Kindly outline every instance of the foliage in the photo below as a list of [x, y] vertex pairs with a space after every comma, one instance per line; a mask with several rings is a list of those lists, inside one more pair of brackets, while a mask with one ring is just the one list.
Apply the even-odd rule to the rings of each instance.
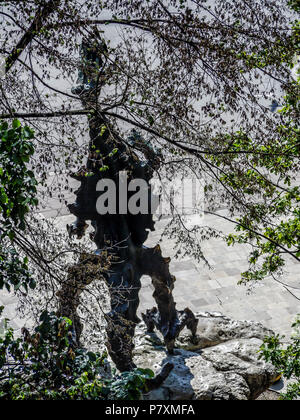
[[298, 12], [300, 12], [300, 4], [299, 0], [289, 0], [288, 3], [291, 8]]
[[[253, 250], [249, 258], [250, 268], [243, 276], [244, 281], [260, 279], [281, 269], [287, 255], [299, 262], [299, 189], [294, 181], [299, 171], [299, 129], [296, 124], [299, 113], [299, 85], [290, 76], [294, 58], [299, 52], [299, 24], [286, 4], [299, 11], [299, 0], [271, 0], [216, 0], [212, 2], [196, 0], [152, 0], [146, 1], [106, 0], [99, 2], [87, 0], [83, 8], [79, 0], [5, 2], [0, 17], [0, 53], [7, 61], [7, 73], [0, 81], [1, 95], [0, 118], [11, 120], [16, 116], [26, 119], [36, 132], [36, 153], [32, 160], [35, 174], [45, 183], [38, 196], [41, 202], [52, 198], [64, 205], [73, 190], [66, 173], [78, 171], [87, 155], [87, 119], [91, 112], [100, 112], [107, 122], [105, 126], [117, 142], [125, 141], [132, 128], [139, 129], [144, 138], [162, 151], [162, 174], [171, 179], [195, 176], [206, 182], [206, 211], [215, 213], [218, 208], [229, 208], [228, 220], [238, 224], [238, 233], [227, 238], [229, 244], [252, 242]], [[41, 223], [34, 217], [28, 233], [18, 240], [22, 247], [30, 250], [30, 262], [40, 290], [35, 300], [29, 296], [23, 297], [21, 308], [35, 314], [38, 305], [55, 305], [55, 292], [65, 277], [67, 256], [74, 259], [84, 248], [91, 249], [90, 242], [72, 242], [55, 225], [55, 219]], [[96, 108], [79, 109], [82, 99], [71, 94], [67, 82], [76, 76], [81, 38], [91, 39], [95, 26], [99, 29], [108, 46], [103, 82], [108, 87], [99, 91]], [[176, 237], [180, 255], [187, 251], [203, 261], [206, 257], [181, 219], [169, 224], [169, 234]], [[92, 300], [98, 292], [83, 295], [81, 307], [86, 319], [86, 329], [91, 337], [100, 325], [101, 311], [90, 313], [89, 308], [103, 305], [103, 299]], [[200, 226], [199, 242], [220, 235], [214, 227]], [[273, 98], [281, 105], [281, 112], [272, 114], [268, 108]], [[287, 96], [284, 105], [282, 95]]]
[[34, 174], [27, 166], [31, 157], [34, 153], [34, 147], [32, 141], [34, 134], [32, 130], [27, 126], [22, 127], [20, 121], [15, 119], [10, 127], [6, 121], [0, 124], [0, 136], [1, 140], [0, 147], [1, 164], [0, 173], [0, 183], [1, 187], [0, 192], [0, 213], [3, 220], [2, 229], [6, 235], [13, 235], [13, 226], [25, 231], [25, 216], [29, 210], [29, 205], [37, 205], [36, 192], [36, 187], [37, 183], [35, 179]]
[[19, 120], [14, 119], [10, 127], [7, 122], [0, 123], [0, 218], [1, 225], [0, 234], [0, 290], [5, 286], [9, 290], [12, 285], [16, 291], [22, 286], [27, 290], [28, 285], [33, 289], [36, 283], [31, 277], [28, 271], [28, 258], [20, 258], [19, 253], [14, 245], [14, 241], [17, 231], [25, 231], [25, 216], [29, 212], [30, 208], [37, 205], [36, 193], [37, 193], [36, 187], [37, 183], [33, 171], [28, 166], [30, 159], [34, 153], [34, 147], [32, 141], [34, 137], [33, 131], [27, 126], [22, 126]]
[[13, 329], [8, 329], [0, 341], [0, 399], [19, 400], [98, 400], [109, 399], [134, 400], [139, 399], [146, 388], [146, 380], [153, 378], [153, 372], [149, 370], [137, 369], [131, 372], [125, 372], [119, 375], [109, 375], [105, 368], [105, 362], [106, 354], [95, 353], [80, 349], [72, 349], [72, 322], [66, 318], [59, 318], [53, 313], [45, 311], [40, 318], [40, 324], [31, 335], [27, 329], [22, 330], [23, 337], [15, 339]]
[[[138, 399], [145, 388], [145, 381], [154, 375], [150, 370], [137, 369], [132, 372], [125, 372], [118, 376], [108, 376], [104, 367], [105, 354], [95, 353], [80, 349], [72, 349], [72, 322], [66, 318], [58, 318], [55, 314], [44, 311], [40, 317], [40, 322], [32, 335], [23, 327], [21, 338], [15, 338], [13, 330], [7, 327], [9, 320], [4, 320], [5, 333], [0, 336], [0, 399], [20, 400], [27, 399]], [[20, 231], [26, 233], [26, 216], [32, 207], [37, 205], [37, 183], [33, 171], [27, 168], [34, 153], [33, 143], [34, 133], [27, 125], [23, 127], [18, 120], [14, 120], [11, 127], [5, 122], [0, 125], [1, 142], [0, 147], [1, 166], [0, 171], [0, 206], [1, 224], [0, 289], [5, 285], [9, 291], [12, 284], [16, 291], [22, 286], [27, 290], [35, 287], [35, 283], [28, 269], [28, 258], [20, 259], [18, 250], [14, 246]], [[0, 318], [4, 308], [0, 307]]]
[[264, 358], [267, 362], [271, 362], [287, 379], [294, 379], [293, 383], [289, 384], [288, 387], [287, 392], [281, 395], [281, 399], [286, 400], [292, 400], [300, 397], [300, 316], [292, 326], [295, 330], [295, 334], [291, 338], [291, 343], [287, 345], [284, 344], [284, 335], [282, 338], [278, 335], [271, 337], [267, 337], [264, 341], [264, 343], [261, 347], [261, 353], [260, 358]]
[[[63, 205], [70, 189], [68, 181], [62, 174], [82, 166], [86, 144], [82, 144], [87, 128], [86, 116], [90, 114], [91, 109], [77, 111], [76, 102], [79, 98], [53, 85], [53, 74], [58, 75], [62, 86], [76, 72], [79, 44], [82, 37], [90, 39], [96, 26], [108, 45], [103, 81], [111, 89], [102, 89], [97, 99], [97, 108], [107, 120], [105, 127], [117, 141], [127, 138], [128, 130], [139, 129], [143, 136], [163, 151], [162, 159], [168, 178], [196, 176], [204, 180], [207, 186], [206, 197], [209, 212], [225, 205], [230, 208], [229, 220], [238, 222], [241, 235], [228, 236], [229, 244], [252, 241], [255, 248], [249, 259], [251, 267], [243, 276], [244, 281], [261, 278], [281, 268], [284, 263], [284, 257], [288, 252], [297, 258], [297, 235], [292, 234], [298, 226], [297, 202], [300, 193], [294, 186], [294, 178], [299, 170], [299, 155], [297, 147], [299, 132], [292, 120], [298, 111], [295, 102], [299, 96], [299, 86], [290, 80], [290, 71], [299, 48], [299, 22], [293, 18], [299, 10], [299, 2], [295, 0], [254, 0], [250, 3], [239, 0], [216, 0], [212, 3], [204, 1], [150, 0], [146, 2], [111, 1], [95, 2], [88, 0], [83, 9], [77, 0], [55, 2], [8, 2], [5, 8], [1, 36], [3, 40], [2, 53], [7, 58], [9, 71], [1, 83], [7, 99], [0, 107], [2, 115], [10, 116], [20, 103], [24, 104], [24, 115], [32, 121], [39, 134], [38, 155], [34, 170], [45, 181], [50, 170], [56, 175], [41, 195], [58, 197]], [[183, 221], [174, 221], [169, 226], [169, 235], [177, 234], [178, 256], [187, 248], [193, 249], [192, 240]], [[285, 106], [273, 117], [262, 100], [281, 100], [281, 90], [286, 92]], [[54, 261], [43, 268], [46, 277], [50, 272], [57, 275], [62, 261]], [[40, 250], [31, 242], [31, 252], [39, 261], [41, 253], [47, 259], [50, 246]], [[219, 235], [215, 230], [208, 227], [201, 230], [201, 240]], [[196, 258], [207, 261], [198, 243], [194, 246]], [[28, 62], [22, 60], [21, 52], [31, 43]], [[16, 35], [24, 41], [23, 47], [14, 51]], [[274, 228], [272, 218], [287, 217]], [[31, 24], [35, 16], [38, 20], [33, 32]], [[49, 227], [42, 232], [47, 243]], [[22, 88], [19, 82], [18, 72], [22, 73]], [[28, 28], [25, 36], [20, 28]], [[123, 36], [115, 36], [118, 28]], [[293, 8], [292, 22], [289, 8]], [[253, 267], [259, 262], [261, 267]]]
[[[241, 211], [242, 215], [235, 221], [237, 234], [229, 234], [226, 238], [228, 246], [237, 243], [251, 243], [254, 247], [249, 256], [249, 269], [242, 274], [241, 282], [255, 281], [280, 273], [285, 264], [287, 255], [300, 263], [300, 213], [299, 209], [300, 195], [300, 189], [294, 179], [299, 170], [300, 140], [299, 120], [300, 104], [300, 81], [299, 68], [294, 79], [286, 89], [286, 93], [278, 112], [278, 123], [271, 137], [272, 141], [261, 139], [259, 143], [244, 131], [237, 132], [233, 135], [227, 135], [229, 157], [224, 156], [212, 157], [212, 161], [223, 171], [219, 179], [224, 185], [236, 193], [243, 191], [243, 198]], [[292, 26], [290, 41], [294, 48], [289, 51], [277, 49], [280, 54], [281, 60], [287, 67], [294, 69], [297, 63], [297, 50], [299, 53], [299, 19]], [[262, 64], [261, 57], [251, 55], [251, 66], [258, 68], [267, 64]], [[288, 2], [295, 11], [299, 11], [299, 2]], [[240, 151], [246, 155], [242, 158], [244, 166], [240, 165], [241, 160]], [[272, 51], [271, 57], [275, 58]]]
[[[299, 209], [300, 195], [300, 188], [294, 184], [294, 175], [297, 171], [299, 160], [299, 129], [296, 117], [299, 112], [300, 97], [299, 84], [295, 83], [295, 90], [292, 95], [286, 95], [285, 103], [280, 112], [284, 121], [278, 127], [279, 139], [271, 145], [267, 146], [263, 145], [256, 146], [252, 140], [244, 133], [238, 133], [232, 140], [229, 150], [233, 152], [230, 163], [227, 167], [233, 168], [239, 155], [233, 153], [242, 149], [251, 153], [246, 158], [248, 165], [243, 169], [239, 170], [239, 174], [227, 170], [221, 178], [223, 182], [234, 190], [242, 189], [245, 196], [252, 196], [258, 193], [261, 199], [257, 202], [253, 201], [246, 206], [247, 213], [236, 220], [237, 224], [236, 229], [240, 233], [235, 235], [231, 234], [227, 236], [228, 246], [237, 243], [253, 243], [254, 247], [249, 257], [250, 269], [242, 274], [242, 281], [260, 280], [279, 271], [285, 264], [284, 256], [289, 255], [299, 262], [300, 258], [300, 213]], [[268, 170], [272, 176], [278, 176], [283, 180], [280, 186], [265, 175], [264, 168]], [[221, 165], [221, 158], [217, 160], [217, 165]], [[268, 154], [270, 150], [272, 147], [272, 154]]]

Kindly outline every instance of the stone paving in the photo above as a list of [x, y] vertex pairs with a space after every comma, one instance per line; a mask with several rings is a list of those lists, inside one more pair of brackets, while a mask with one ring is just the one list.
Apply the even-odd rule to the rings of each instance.
[[[288, 262], [281, 284], [271, 279], [265, 280], [251, 287], [237, 284], [240, 279], [240, 274], [248, 268], [247, 259], [249, 247], [245, 245], [238, 245], [230, 248], [220, 239], [211, 239], [202, 244], [202, 249], [212, 268], [207, 268], [204, 263], [198, 263], [189, 258], [173, 259], [170, 265], [171, 272], [176, 276], [174, 295], [178, 310], [188, 306], [194, 311], [218, 311], [234, 319], [241, 320], [252, 320], [260, 322], [277, 333], [290, 337], [291, 333], [291, 325], [296, 316], [300, 311], [299, 303], [300, 293], [299, 266], [292, 260]], [[67, 223], [72, 223], [74, 218], [55, 196], [38, 211], [46, 218], [54, 218], [57, 225], [64, 229]], [[10, 318], [10, 324], [17, 332], [25, 325], [30, 327], [30, 320], [20, 319], [16, 313], [16, 296], [1, 289], [0, 294], [0, 304], [5, 306], [4, 317]], [[174, 241], [164, 239], [160, 242], [162, 233], [167, 220], [162, 220], [156, 224], [156, 231], [151, 234], [146, 245], [153, 246], [160, 243], [164, 256], [174, 257]], [[142, 288], [140, 294], [140, 302], [139, 313], [156, 305], [152, 296], [154, 290], [150, 278], [144, 276], [142, 283]], [[205, 215], [203, 221], [205, 225], [210, 226], [227, 233], [232, 230], [231, 224], [218, 216]], [[274, 385], [277, 393], [285, 391], [289, 381], [284, 380]], [[3, 327], [3, 320], [0, 319], [0, 334]], [[73, 202], [71, 193], [66, 201]], [[221, 210], [219, 214], [226, 215], [226, 210]], [[267, 394], [262, 399], [270, 399]]]
[[[172, 260], [170, 267], [177, 280], [175, 284], [174, 294], [178, 309], [183, 309], [188, 306], [195, 311], [219, 311], [234, 319], [258, 321], [277, 332], [289, 336], [291, 332], [291, 325], [296, 316], [300, 312], [299, 301], [290, 292], [300, 298], [300, 284], [296, 264], [289, 260], [283, 282], [294, 287], [299, 287], [298, 291], [290, 287], [289, 288], [270, 279], [266, 280], [251, 287], [237, 284], [240, 279], [241, 272], [247, 269], [248, 246], [240, 245], [229, 247], [220, 239], [212, 239], [203, 244], [203, 251], [213, 269], [208, 268], [202, 263], [198, 263], [188, 258], [178, 261]], [[151, 307], [154, 302], [151, 293], [153, 288], [149, 279], [145, 279], [141, 296], [141, 310]], [[215, 216], [205, 216], [205, 224], [229, 231], [231, 224]], [[161, 247], [165, 256], [172, 256], [174, 252], [172, 241], [162, 241]], [[160, 225], [151, 238], [151, 245], [155, 244], [160, 239], [161, 227]]]
[[[261, 322], [278, 333], [290, 336], [292, 322], [300, 311], [299, 302], [300, 295], [299, 266], [291, 260], [288, 264], [283, 279], [284, 285], [270, 279], [264, 281], [251, 287], [238, 285], [241, 272], [247, 269], [248, 246], [240, 245], [229, 247], [220, 239], [212, 239], [203, 243], [203, 251], [212, 268], [207, 268], [204, 263], [198, 263], [189, 258], [177, 260], [172, 259], [170, 267], [177, 280], [175, 284], [174, 294], [178, 309], [183, 309], [188, 306], [195, 311], [219, 311], [232, 318], [242, 320], [253, 320]], [[40, 209], [41, 214], [47, 218], [55, 218], [62, 228], [74, 220], [73, 216], [68, 214], [68, 209], [53, 197], [50, 202], [45, 203], [44, 209]], [[6, 306], [5, 316], [11, 319], [13, 328], [22, 328], [24, 321], [15, 316], [15, 308], [16, 300], [13, 294], [9, 294], [5, 291], [0, 291], [0, 303]], [[154, 306], [153, 289], [150, 278], [144, 277], [140, 298], [140, 312]], [[216, 216], [205, 215], [202, 223], [226, 232], [231, 231], [232, 227], [229, 222]], [[167, 221], [164, 219], [156, 224], [156, 231], [151, 233], [147, 245], [153, 246], [160, 241], [162, 231]], [[174, 243], [170, 240], [163, 239], [161, 246], [164, 256], [174, 257]], [[227, 210], [223, 210], [218, 213], [225, 215]]]

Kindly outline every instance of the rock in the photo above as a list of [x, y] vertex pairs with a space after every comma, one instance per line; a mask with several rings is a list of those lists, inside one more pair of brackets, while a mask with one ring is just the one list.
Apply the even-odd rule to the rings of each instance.
[[177, 343], [179, 347], [189, 350], [196, 350], [214, 346], [232, 339], [247, 338], [255, 338], [263, 340], [265, 336], [274, 334], [271, 330], [266, 328], [257, 322], [249, 321], [239, 321], [233, 320], [217, 312], [210, 313], [206, 312], [199, 312], [195, 314], [199, 320], [197, 333], [198, 339], [196, 343], [191, 342], [190, 336], [187, 331], [183, 331], [179, 338]]
[[158, 333], [148, 334], [143, 324], [139, 325], [136, 332], [136, 344], [134, 361], [139, 367], [152, 369], [156, 374], [166, 362], [174, 363], [174, 369], [161, 387], [145, 395], [144, 399], [155, 400], [248, 400], [255, 399], [271, 385], [278, 375], [273, 366], [259, 359], [257, 353], [265, 336], [275, 333], [258, 323], [249, 321], [238, 321], [232, 320], [218, 313], [198, 313], [199, 322], [197, 342], [192, 342], [189, 332], [183, 331], [176, 343], [175, 355], [168, 355], [162, 341], [162, 337]]

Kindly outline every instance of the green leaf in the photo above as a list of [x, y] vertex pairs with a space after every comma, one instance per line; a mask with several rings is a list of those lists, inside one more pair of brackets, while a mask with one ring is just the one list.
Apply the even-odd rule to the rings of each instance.
[[14, 119], [12, 125], [12, 127], [15, 129], [19, 129], [17, 128], [21, 127], [21, 123], [18, 119]]

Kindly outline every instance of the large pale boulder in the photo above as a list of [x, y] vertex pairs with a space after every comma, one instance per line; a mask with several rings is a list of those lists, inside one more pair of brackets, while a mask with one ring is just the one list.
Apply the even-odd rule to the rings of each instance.
[[136, 336], [135, 362], [139, 367], [152, 368], [156, 373], [167, 362], [173, 363], [174, 368], [161, 387], [145, 395], [145, 399], [174, 400], [244, 400], [255, 399], [271, 385], [278, 375], [275, 369], [269, 364], [258, 358], [258, 351], [265, 336], [274, 333], [258, 323], [249, 321], [238, 321], [232, 320], [218, 313], [198, 313], [199, 324], [197, 341], [192, 342], [190, 335], [187, 331], [183, 331], [177, 341], [175, 355], [168, 355], [163, 345], [162, 338], [159, 334], [148, 334], [142, 323], [137, 329]]

